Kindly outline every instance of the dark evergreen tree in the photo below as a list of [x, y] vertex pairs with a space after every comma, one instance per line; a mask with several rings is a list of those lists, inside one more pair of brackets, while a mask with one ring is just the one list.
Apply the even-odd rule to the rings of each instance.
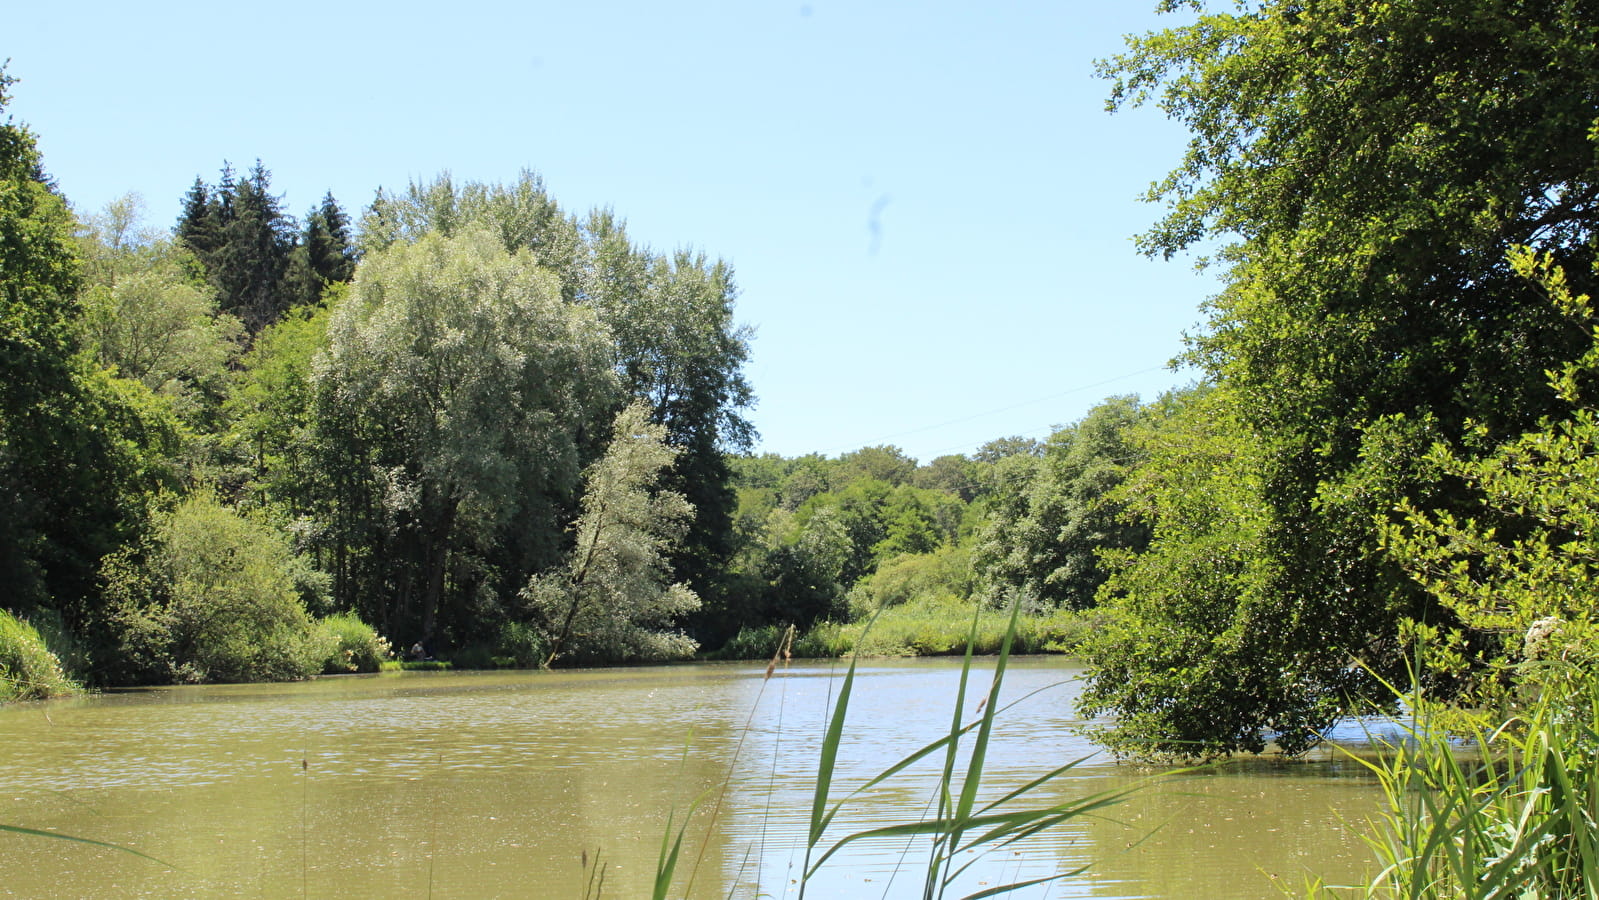
[[298, 243], [294, 220], [282, 211], [280, 199], [270, 193], [270, 173], [259, 160], [245, 179], [236, 180], [230, 167], [224, 166], [220, 183], [209, 189], [198, 180], [185, 197], [184, 210], [177, 227], [178, 237], [196, 254], [218, 296], [220, 309], [241, 318], [252, 335], [279, 319], [296, 299], [289, 261]]
[[357, 257], [351, 236], [349, 219], [330, 192], [324, 197], [319, 208], [308, 214], [305, 241], [312, 271], [322, 280], [329, 283], [348, 282], [354, 278]]
[[337, 203], [332, 194], [328, 192], [320, 205], [308, 212], [300, 241], [291, 254], [285, 278], [293, 302], [303, 304], [319, 304], [323, 292], [329, 284], [347, 283], [353, 280], [357, 258], [355, 248], [350, 238], [349, 220]]
[[215, 252], [222, 242], [218, 200], [201, 178], [197, 176], [194, 183], [184, 198], [182, 211], [175, 230], [177, 238], [201, 258]]

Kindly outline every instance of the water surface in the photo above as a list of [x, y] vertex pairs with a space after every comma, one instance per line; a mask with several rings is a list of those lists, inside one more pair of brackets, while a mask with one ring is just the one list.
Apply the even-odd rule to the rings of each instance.
[[[693, 806], [674, 898], [795, 897], [823, 723], [843, 668], [804, 662], [763, 680], [763, 665], [723, 664], [557, 672], [407, 673], [331, 678], [303, 684], [167, 688], [0, 708], [0, 822], [133, 847], [172, 866], [89, 845], [0, 832], [0, 897], [577, 897], [602, 872], [605, 898], [647, 897], [669, 813], [680, 824]], [[1088, 867], [1088, 872], [1014, 895], [1027, 898], [1282, 897], [1274, 878], [1296, 887], [1312, 872], [1334, 883], [1356, 881], [1370, 868], [1358, 832], [1379, 798], [1360, 766], [1330, 751], [1303, 762], [1248, 761], [1166, 779], [1100, 816], [1072, 822], [978, 861], [949, 896]], [[1151, 773], [1095, 756], [1071, 712], [1078, 671], [1068, 660], [1039, 658], [1012, 661], [1003, 700], [1035, 694], [1001, 714], [986, 771], [991, 798], [1071, 759], [1087, 761], [1036, 795], [1037, 803], [1056, 802], [1135, 784]], [[844, 792], [948, 730], [960, 666], [944, 659], [862, 663], [834, 793]], [[918, 897], [925, 848], [884, 841], [862, 843], [826, 864], [807, 897]], [[840, 814], [829, 836], [922, 817], [931, 798], [935, 763], [897, 775]], [[975, 684], [966, 704], [969, 718], [984, 690]]]

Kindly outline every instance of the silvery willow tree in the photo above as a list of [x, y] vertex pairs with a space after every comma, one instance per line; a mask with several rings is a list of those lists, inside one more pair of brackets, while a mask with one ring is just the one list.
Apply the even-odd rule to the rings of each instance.
[[[679, 451], [663, 477], [668, 488], [684, 495], [694, 509], [686, 533], [668, 553], [673, 569], [708, 602], [691, 626], [702, 637], [723, 637], [717, 619], [737, 618], [740, 600], [723, 580], [734, 551], [732, 515], [737, 504], [726, 454], [748, 449], [754, 430], [742, 414], [755, 401], [742, 369], [748, 354], [749, 332], [735, 323], [732, 312], [737, 291], [730, 265], [689, 249], [663, 254], [638, 245], [629, 238], [622, 220], [602, 209], [581, 220], [561, 210], [536, 174], [524, 172], [510, 184], [457, 183], [447, 175], [394, 192], [381, 191], [362, 221], [360, 245], [367, 253], [432, 232], [450, 235], [478, 227], [493, 235], [508, 252], [528, 251], [556, 277], [561, 298], [593, 311], [611, 334], [611, 362], [625, 397], [646, 402], [652, 421], [666, 428], [666, 441]], [[604, 435], [596, 435], [593, 451], [603, 448]]]
[[371, 621], [400, 642], [432, 641], [443, 628], [468, 629], [473, 618], [502, 618], [501, 602], [559, 554], [562, 519], [578, 487], [589, 423], [607, 419], [618, 395], [608, 333], [591, 310], [562, 300], [559, 280], [530, 250], [508, 251], [497, 235], [476, 227], [451, 235], [431, 231], [366, 255], [347, 298], [336, 307], [328, 324], [327, 347], [314, 363], [320, 455], [343, 476], [329, 487], [333, 509], [332, 540], [361, 562], [340, 590]]
[[699, 598], [682, 582], [672, 583], [667, 556], [679, 543], [692, 516], [692, 508], [680, 493], [658, 488], [660, 477], [679, 453], [666, 440], [666, 427], [650, 422], [648, 405], [635, 400], [618, 414], [605, 455], [585, 471], [582, 510], [574, 528], [576, 538], [565, 565], [532, 577], [522, 595], [541, 619], [548, 644], [545, 666], [564, 655], [581, 660], [649, 660], [689, 656], [697, 644], [672, 626], [678, 619], [699, 607]]

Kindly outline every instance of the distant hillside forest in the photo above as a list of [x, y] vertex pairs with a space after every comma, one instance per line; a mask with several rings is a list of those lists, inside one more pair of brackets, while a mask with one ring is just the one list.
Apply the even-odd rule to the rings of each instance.
[[1115, 107], [1155, 104], [1190, 130], [1188, 152], [1149, 193], [1165, 214], [1138, 242], [1146, 254], [1169, 257], [1202, 247], [1225, 275], [1183, 357], [1196, 382], [1161, 398], [1111, 397], [1045, 439], [998, 438], [974, 453], [914, 461], [894, 447], [868, 447], [837, 457], [752, 455], [747, 333], [736, 320], [731, 268], [700, 253], [640, 248], [610, 212], [567, 213], [530, 172], [498, 185], [437, 180], [380, 191], [356, 220], [330, 195], [298, 219], [283, 209], [263, 164], [192, 183], [174, 229], [149, 228], [131, 196], [94, 213], [71, 209], [21, 124], [0, 125], [0, 578], [6, 588], [0, 658], [16, 691], [49, 685], [299, 678], [417, 656], [463, 665], [578, 665], [719, 655], [959, 652], [970, 628], [990, 647], [1005, 607], [1023, 607], [1022, 649], [1078, 651], [1090, 667], [1083, 711], [1115, 720], [1103, 739], [1121, 752], [1186, 756], [1311, 747], [1339, 717], [1393, 704], [1396, 684], [1465, 709], [1499, 709], [1554, 690], [1543, 661], [1599, 663], [1592, 629], [1599, 572], [1598, 321], [1591, 306], [1599, 233], [1599, 10], [1576, 0], [1456, 3], [1250, 3], [1138, 38], [1100, 66]]

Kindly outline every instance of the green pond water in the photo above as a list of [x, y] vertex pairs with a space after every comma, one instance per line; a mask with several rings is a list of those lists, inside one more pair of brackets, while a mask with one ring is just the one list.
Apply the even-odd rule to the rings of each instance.
[[[762, 665], [724, 664], [556, 672], [407, 673], [331, 678], [302, 684], [168, 688], [0, 708], [0, 823], [128, 846], [170, 865], [87, 844], [0, 832], [0, 896], [39, 898], [138, 897], [286, 897], [579, 898], [600, 869], [605, 898], [647, 898], [669, 812], [681, 819], [697, 797], [672, 897], [796, 897], [822, 723], [844, 668], [801, 662], [764, 681]], [[1301, 762], [1245, 761], [1170, 779], [1096, 818], [1076, 820], [978, 860], [948, 896], [1089, 867], [1087, 872], [1017, 893], [1024, 898], [1268, 898], [1316, 873], [1332, 883], [1356, 882], [1372, 868], [1358, 833], [1379, 804], [1378, 792], [1359, 765], [1331, 750]], [[945, 659], [862, 663], [834, 790], [856, 785], [947, 730], [960, 666]], [[1013, 660], [1003, 699], [1046, 688], [1001, 715], [986, 769], [992, 797], [1066, 761], [1094, 753], [1072, 713], [1078, 670], [1066, 659]], [[925, 849], [900, 842], [863, 842], [832, 859], [807, 889], [807, 897], [918, 897]], [[902, 772], [838, 818], [829, 836], [923, 816], [937, 764]], [[1150, 773], [1097, 756], [1036, 795], [1039, 802], [1054, 802], [1131, 783]]]

